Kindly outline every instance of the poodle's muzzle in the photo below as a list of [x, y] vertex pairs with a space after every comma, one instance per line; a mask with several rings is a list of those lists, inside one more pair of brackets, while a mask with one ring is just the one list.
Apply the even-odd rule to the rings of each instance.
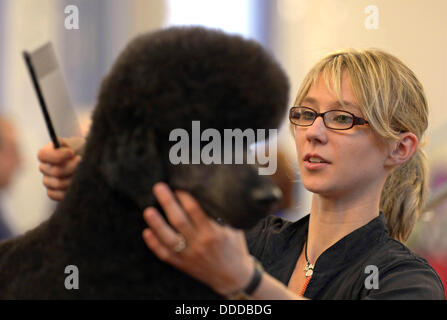
[[170, 165], [168, 184], [174, 189], [181, 189], [189, 192], [195, 197], [207, 214], [220, 222], [228, 224], [236, 228], [246, 229], [253, 226], [264, 217], [270, 214], [274, 214], [278, 204], [282, 197], [282, 193], [278, 186], [272, 181], [270, 177], [258, 174], [258, 167], [254, 165], [242, 164], [191, 164]]

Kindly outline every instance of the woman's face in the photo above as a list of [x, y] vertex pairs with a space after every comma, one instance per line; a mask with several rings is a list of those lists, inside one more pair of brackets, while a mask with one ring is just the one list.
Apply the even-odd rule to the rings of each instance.
[[[386, 178], [387, 173], [384, 167], [387, 151], [386, 145], [368, 125], [357, 125], [347, 130], [333, 130], [325, 127], [322, 117], [317, 117], [312, 125], [308, 127], [295, 126], [295, 138], [302, 183], [310, 191], [328, 197], [341, 197], [358, 196], [365, 192], [376, 192], [381, 189]], [[341, 85], [341, 97], [347, 107], [342, 107], [337, 98], [328, 90], [322, 77], [312, 86], [300, 105], [311, 108], [320, 113], [337, 109], [344, 109], [359, 117], [364, 118], [352, 91], [349, 76], [344, 72]], [[314, 163], [318, 161], [324, 161], [321, 163]]]

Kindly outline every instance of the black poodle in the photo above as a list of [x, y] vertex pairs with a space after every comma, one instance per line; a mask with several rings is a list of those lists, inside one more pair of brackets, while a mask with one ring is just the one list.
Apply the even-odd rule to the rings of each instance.
[[[198, 27], [175, 27], [139, 36], [127, 46], [103, 81], [83, 157], [74, 175], [72, 185], [52, 216], [38, 227], [21, 236], [0, 243], [0, 299], [132, 299], [136, 298], [157, 299], [188, 299], [219, 298], [217, 294], [188, 276], [157, 259], [145, 245], [141, 235], [145, 225], [141, 215], [146, 206], [158, 206], [151, 190], [155, 182], [164, 181], [174, 189], [186, 189], [198, 200], [209, 215], [225, 223], [242, 228], [250, 227], [264, 216], [272, 212], [277, 190], [268, 177], [260, 175], [254, 166], [246, 164], [172, 164], [169, 158], [169, 151], [176, 141], [170, 141], [169, 136], [173, 129], [182, 128], [191, 133], [192, 121], [200, 121], [201, 131], [211, 127], [222, 133], [228, 128], [255, 129], [277, 128], [285, 115], [289, 86], [286, 75], [270, 55], [257, 43], [240, 37]], [[76, 266], [79, 277], [79, 289], [67, 289], [64, 281], [71, 275], [65, 272], [67, 266]]]

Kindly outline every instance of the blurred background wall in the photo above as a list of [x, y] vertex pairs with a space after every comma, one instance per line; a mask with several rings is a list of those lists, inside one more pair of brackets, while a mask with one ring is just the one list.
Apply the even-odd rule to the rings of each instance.
[[[445, 108], [447, 97], [445, 76], [447, 72], [447, 18], [447, 0], [186, 0], [0, 0], [0, 113], [8, 116], [16, 125], [23, 160], [21, 170], [8, 190], [2, 192], [1, 202], [5, 219], [16, 234], [23, 233], [47, 218], [55, 204], [47, 198], [38, 169], [37, 151], [50, 140], [21, 55], [22, 50], [33, 50], [49, 40], [53, 42], [77, 113], [86, 131], [88, 127], [90, 113], [95, 104], [97, 91], [101, 80], [120, 51], [130, 39], [139, 33], [175, 25], [193, 24], [214, 27], [260, 41], [280, 62], [290, 77], [292, 88], [290, 100], [291, 105], [299, 85], [305, 74], [315, 62], [330, 51], [347, 47], [363, 48], [374, 47], [383, 49], [397, 56], [413, 69], [425, 87], [430, 105], [430, 124], [427, 134], [427, 148], [432, 175], [431, 195], [438, 193], [447, 183], [447, 115]], [[422, 216], [409, 243], [410, 247], [429, 259], [440, 273], [447, 274], [447, 202], [442, 200]], [[295, 146], [288, 133], [287, 124], [280, 133], [280, 153], [283, 172], [279, 178], [288, 197], [281, 214], [291, 219], [296, 219], [307, 213], [310, 207], [310, 196], [301, 186], [295, 168]], [[79, 29], [68, 30], [64, 25], [68, 14], [63, 11], [70, 5], [76, 6], [79, 13]]]

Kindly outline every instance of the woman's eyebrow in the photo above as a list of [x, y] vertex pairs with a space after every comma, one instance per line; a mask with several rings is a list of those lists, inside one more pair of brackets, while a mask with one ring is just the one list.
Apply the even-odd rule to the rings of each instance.
[[314, 104], [318, 104], [316, 99], [312, 97], [306, 96], [302, 101], [301, 103], [307, 103]]
[[[306, 96], [302, 101], [302, 103], [307, 103], [315, 105], [319, 105], [318, 100], [313, 97], [309, 96]], [[342, 100], [343, 103], [347, 106], [349, 106], [359, 109], [359, 106], [356, 104], [352, 102], [346, 100]], [[343, 107], [343, 105], [338, 100], [328, 105], [328, 107]]]

